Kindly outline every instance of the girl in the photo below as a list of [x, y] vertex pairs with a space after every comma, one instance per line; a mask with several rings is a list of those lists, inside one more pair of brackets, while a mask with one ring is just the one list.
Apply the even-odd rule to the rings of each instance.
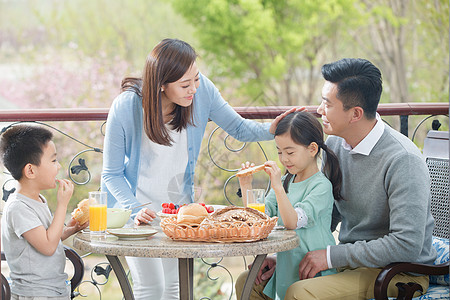
[[[329, 245], [334, 245], [335, 241], [330, 230], [333, 199], [340, 200], [341, 174], [336, 156], [327, 147], [323, 141], [323, 133], [321, 125], [314, 116], [306, 112], [296, 112], [288, 115], [279, 122], [275, 132], [275, 140], [280, 161], [286, 169], [286, 175], [282, 177], [280, 169], [274, 161], [265, 162], [265, 172], [270, 176], [271, 184], [271, 190], [266, 199], [266, 213], [271, 216], [279, 216], [279, 223], [289, 229], [295, 230], [300, 239], [300, 245], [295, 249], [277, 254], [275, 271], [263, 290], [259, 288], [259, 296], [263, 299], [284, 299], [287, 288], [293, 283], [299, 280], [298, 268], [303, 256], [309, 251], [320, 249], [324, 249]], [[247, 190], [252, 188], [252, 176], [238, 178], [244, 196]], [[319, 171], [317, 160], [321, 148], [326, 154], [326, 159], [324, 165], [324, 173]], [[276, 259], [271, 257], [263, 264], [262, 269], [266, 267], [270, 269], [265, 276], [271, 273]], [[334, 269], [321, 272], [320, 276], [335, 273]], [[260, 284], [262, 280], [260, 271], [255, 284]], [[248, 162], [242, 165], [242, 170], [251, 166]], [[237, 289], [240, 288], [241, 275], [236, 285]], [[242, 291], [237, 291], [238, 298]], [[253, 294], [258, 288], [254, 287]]]
[[[148, 55], [142, 78], [125, 78], [122, 83], [122, 93], [114, 100], [108, 115], [104, 145], [104, 152], [102, 178], [102, 190], [108, 192], [108, 206], [119, 206], [128, 208], [152, 201], [150, 206], [132, 214], [136, 224], [151, 222], [156, 216], [155, 211], [160, 210], [162, 202], [170, 202], [180, 204], [192, 202], [194, 191], [194, 171], [205, 129], [209, 120], [213, 121], [236, 139], [243, 141], [255, 141], [272, 139], [277, 123], [285, 114], [280, 115], [271, 123], [264, 124], [244, 119], [237, 114], [222, 97], [212, 82], [199, 72], [196, 62], [197, 55], [190, 45], [182, 41], [174, 39], [164, 39]], [[126, 257], [133, 281], [134, 299], [178, 299], [178, 268], [176, 259]]]

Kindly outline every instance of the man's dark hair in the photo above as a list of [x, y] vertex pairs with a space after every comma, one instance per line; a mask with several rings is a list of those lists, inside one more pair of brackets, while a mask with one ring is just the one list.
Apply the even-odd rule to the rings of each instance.
[[375, 118], [377, 108], [382, 92], [382, 78], [380, 70], [369, 61], [364, 59], [345, 58], [335, 62], [323, 65], [322, 70], [322, 74], [325, 80], [337, 84], [337, 97], [343, 104], [345, 110], [358, 106], [363, 108], [366, 118], [371, 119]]
[[6, 168], [11, 174], [14, 179], [19, 180], [22, 178], [22, 170], [28, 163], [39, 166], [45, 145], [51, 140], [53, 136], [52, 132], [45, 128], [31, 125], [16, 125], [7, 129], [2, 135], [0, 141], [0, 151], [3, 163]]

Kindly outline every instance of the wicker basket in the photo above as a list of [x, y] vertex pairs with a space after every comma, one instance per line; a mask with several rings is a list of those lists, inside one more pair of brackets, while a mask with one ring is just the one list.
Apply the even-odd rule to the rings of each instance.
[[266, 220], [257, 221], [252, 224], [240, 221], [226, 222], [217, 222], [206, 219], [198, 226], [179, 225], [176, 220], [176, 216], [163, 218], [160, 225], [164, 233], [170, 238], [174, 240], [229, 243], [234, 242], [250, 242], [260, 240], [267, 237], [277, 223], [278, 217], [267, 218]]

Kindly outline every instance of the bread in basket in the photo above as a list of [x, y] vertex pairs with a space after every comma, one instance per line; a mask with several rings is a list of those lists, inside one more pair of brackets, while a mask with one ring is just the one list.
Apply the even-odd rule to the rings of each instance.
[[165, 218], [161, 221], [161, 227], [164, 233], [169, 237], [175, 240], [214, 242], [246, 242], [255, 241], [266, 238], [276, 224], [278, 219], [277, 217], [270, 217], [254, 209], [246, 207], [229, 206], [218, 210], [206, 218], [198, 225], [178, 223], [176, 216]]

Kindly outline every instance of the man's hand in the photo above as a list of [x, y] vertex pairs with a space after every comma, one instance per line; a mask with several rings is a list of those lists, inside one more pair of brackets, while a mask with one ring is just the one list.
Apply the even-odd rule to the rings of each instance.
[[312, 278], [319, 272], [328, 269], [326, 254], [326, 250], [321, 250], [311, 251], [306, 254], [302, 260], [299, 265], [299, 279], [301, 280], [305, 279]]
[[304, 111], [307, 109], [304, 107], [294, 107], [289, 110], [283, 113], [278, 116], [273, 120], [269, 129], [270, 134], [274, 134], [277, 126], [280, 121], [287, 115], [296, 111]]
[[[262, 282], [268, 279], [272, 276], [275, 271], [276, 261], [276, 257], [274, 256], [269, 256], [271, 257], [266, 257], [262, 264], [260, 269], [255, 280], [255, 284], [258, 285]], [[252, 266], [252, 264], [251, 264], [248, 266], [249, 270]]]

